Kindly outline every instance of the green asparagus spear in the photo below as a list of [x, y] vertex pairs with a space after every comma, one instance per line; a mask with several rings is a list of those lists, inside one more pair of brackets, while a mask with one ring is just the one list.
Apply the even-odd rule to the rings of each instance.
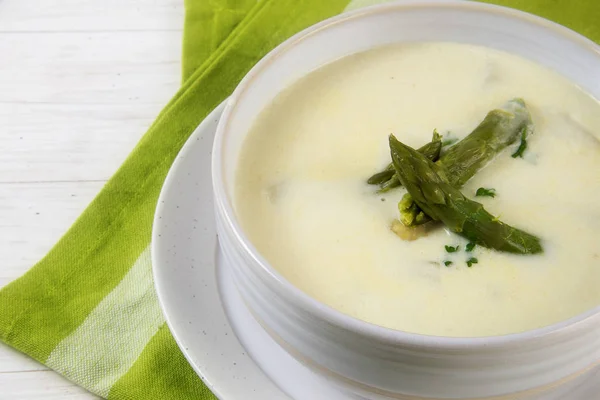
[[[529, 112], [523, 100], [518, 98], [508, 101], [503, 108], [492, 110], [476, 128], [465, 138], [450, 148], [441, 156], [437, 163], [444, 167], [451, 185], [457, 188], [461, 187], [479, 170], [492, 160], [496, 155], [520, 138], [524, 138], [533, 131], [533, 126]], [[417, 208], [410, 207], [411, 199], [410, 194], [406, 194], [402, 201], [406, 205], [404, 214], [411, 213], [415, 215], [401, 215], [400, 221], [413, 221], [412, 225], [416, 225], [417, 220], [425, 223], [432, 220], [425, 215], [418, 219], [417, 214], [421, 211]]]
[[431, 142], [429, 142], [417, 149], [419, 152], [429, 159], [434, 162], [438, 160], [440, 156], [442, 144], [442, 136], [438, 134], [437, 130], [434, 130]]
[[524, 128], [529, 135], [533, 126], [530, 114], [523, 99], [516, 98], [507, 102], [503, 108], [492, 110], [476, 128], [472, 133], [446, 151], [439, 159], [439, 163], [444, 166], [451, 184], [456, 187], [461, 187], [483, 167], [487, 164], [499, 153], [507, 147], [520, 139]]
[[394, 174], [389, 180], [380, 185], [380, 189], [376, 192], [380, 194], [388, 192], [388, 191], [401, 186], [401, 184], [397, 176]]
[[543, 252], [540, 240], [535, 236], [503, 223], [485, 210], [481, 204], [467, 198], [455, 187], [447, 173], [445, 168], [432, 162], [416, 151], [398, 141], [394, 136], [390, 135], [389, 142], [393, 164], [397, 175], [416, 203], [422, 210], [434, 220], [443, 222], [450, 230], [465, 237], [476, 244], [501, 251], [519, 254], [534, 254]]
[[[367, 180], [367, 184], [380, 185], [380, 189], [377, 193], [383, 193], [397, 187], [401, 186], [400, 182], [395, 175], [395, 171], [392, 163], [390, 163], [384, 170], [373, 175]], [[433, 161], [437, 161], [440, 155], [442, 146], [441, 135], [434, 130], [432, 141], [421, 147], [417, 150]]]
[[367, 180], [367, 183], [373, 185], [380, 185], [384, 183], [390, 179], [395, 175], [395, 170], [393, 169], [393, 165], [391, 162], [384, 170], [373, 175]]

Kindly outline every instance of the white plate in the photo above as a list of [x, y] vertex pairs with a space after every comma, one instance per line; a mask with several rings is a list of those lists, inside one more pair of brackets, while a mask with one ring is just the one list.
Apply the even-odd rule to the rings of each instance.
[[[176, 341], [190, 364], [207, 385], [220, 399], [231, 400], [264, 399], [291, 399], [285, 392], [297, 399], [347, 400], [348, 396], [343, 396], [287, 354], [264, 332], [245, 307], [219, 258], [214, 222], [210, 162], [213, 139], [218, 120], [224, 108], [222, 103], [205, 120], [190, 137], [171, 168], [160, 195], [153, 228], [152, 247], [153, 274], [160, 303], [168, 325]], [[241, 342], [252, 351], [247, 352]], [[274, 381], [284, 388], [284, 393]], [[257, 362], [267, 373], [262, 371]]]
[[[170, 330], [183, 353], [194, 369], [207, 385], [222, 400], [259, 399], [263, 400], [306, 399], [348, 400], [352, 398], [343, 394], [300, 364], [275, 343], [252, 317], [239, 296], [219, 255], [214, 222], [210, 162], [213, 139], [218, 121], [224, 107], [222, 103], [205, 120], [189, 138], [170, 170], [160, 195], [153, 228], [152, 247], [153, 272], [159, 300]], [[587, 400], [598, 399], [600, 391], [595, 383], [600, 379], [600, 372], [579, 378], [576, 393], [572, 387], [562, 396], [550, 399]]]

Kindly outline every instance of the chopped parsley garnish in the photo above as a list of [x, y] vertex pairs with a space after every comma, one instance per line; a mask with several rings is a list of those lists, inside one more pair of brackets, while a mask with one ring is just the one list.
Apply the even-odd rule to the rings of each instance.
[[521, 141], [519, 146], [515, 153], [512, 154], [512, 158], [523, 158], [523, 154], [527, 148], [527, 142], [526, 138], [527, 134], [527, 128], [525, 125], [522, 129], [521, 134]]
[[473, 257], [469, 258], [466, 262], [467, 266], [470, 268], [473, 264], [477, 264], [478, 263], [478, 259], [476, 258]]
[[470, 252], [476, 247], [476, 243], [474, 242], [469, 242], [466, 246], [465, 248], [466, 252]]
[[453, 262], [451, 261], [446, 261], [445, 260], [444, 265], [448, 267], [449, 266], [453, 264]]
[[479, 187], [476, 192], [476, 196], [481, 197], [490, 197], [494, 198], [496, 195], [496, 190], [492, 188], [487, 188]]
[[459, 246], [455, 246], [455, 247], [447, 245], [445, 245], [445, 250], [449, 253], [453, 253], [458, 251], [459, 250]]

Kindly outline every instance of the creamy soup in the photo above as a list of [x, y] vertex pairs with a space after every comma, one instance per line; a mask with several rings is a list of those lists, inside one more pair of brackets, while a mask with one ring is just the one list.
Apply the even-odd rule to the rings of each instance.
[[[597, 242], [600, 219], [600, 104], [565, 78], [528, 60], [486, 48], [450, 43], [429, 43], [386, 47], [340, 59], [305, 76], [283, 91], [257, 118], [243, 148], [236, 177], [235, 208], [244, 230], [259, 251], [283, 277], [312, 297], [348, 315], [381, 326], [420, 334], [466, 337], [508, 334], [541, 327], [575, 316], [600, 304], [600, 247]], [[521, 159], [511, 157], [519, 142], [503, 151], [460, 190], [467, 196], [482, 203], [491, 214], [542, 239], [544, 251], [541, 255], [513, 255], [477, 246], [471, 253], [464, 250], [468, 241], [440, 226], [415, 241], [404, 241], [390, 230], [391, 221], [398, 218], [398, 202], [407, 191], [400, 187], [382, 195], [365, 180], [391, 162], [387, 136], [392, 133], [401, 141], [416, 148], [430, 141], [433, 129], [460, 139], [469, 134], [488, 113], [516, 96], [525, 99], [536, 128]], [[496, 189], [496, 197], [474, 197], [479, 187]], [[458, 251], [449, 253], [444, 246], [459, 246]], [[466, 266], [468, 258], [476, 258], [479, 263]]]

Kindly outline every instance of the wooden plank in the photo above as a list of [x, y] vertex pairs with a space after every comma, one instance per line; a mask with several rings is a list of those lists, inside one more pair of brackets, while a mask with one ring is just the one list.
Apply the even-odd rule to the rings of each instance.
[[17, 31], [37, 32], [60, 31], [90, 31], [171, 30], [182, 30], [184, 10], [183, 0], [30, 0], [5, 0], [0, 2], [0, 32]]
[[[125, 159], [162, 109], [162, 104], [156, 103], [124, 105], [73, 105], [0, 103], [0, 182], [78, 181], [82, 180], [107, 180]], [[165, 103], [170, 94], [164, 93]]]
[[79, 387], [52, 371], [23, 371], [25, 372], [5, 373], [0, 374], [0, 399], [5, 400], [11, 400], [15, 399], [24, 400], [37, 400], [41, 399], [48, 400], [85, 400], [100, 399], [83, 389]]
[[0, 184], [0, 231], [2, 235], [0, 242], [0, 252], [3, 258], [0, 270], [0, 288], [21, 275], [46, 254], [60, 237], [64, 234], [102, 187], [105, 182], [56, 182], [13, 184]]
[[[49, 369], [36, 361], [4, 344], [0, 343], [0, 382], [3, 373], [10, 373], [26, 371], [40, 371], [49, 370]], [[0, 391], [0, 399], [1, 397], [1, 389]], [[0, 389], [2, 386], [0, 383]]]
[[[158, 113], [179, 87], [181, 35], [183, 23], [183, 0], [0, 0], [0, 144], [0, 253], [4, 259], [0, 271], [0, 288], [24, 273], [49, 250], [71, 225], [122, 162]], [[87, 400], [97, 398], [20, 353], [0, 344], [0, 399], [74, 399]]]
[[130, 107], [143, 103], [158, 103], [162, 105], [175, 93], [180, 83], [181, 31], [163, 31], [157, 32], [146, 31], [142, 32], [40, 33], [0, 33], [0, 103], [104, 104], [119, 104]]

